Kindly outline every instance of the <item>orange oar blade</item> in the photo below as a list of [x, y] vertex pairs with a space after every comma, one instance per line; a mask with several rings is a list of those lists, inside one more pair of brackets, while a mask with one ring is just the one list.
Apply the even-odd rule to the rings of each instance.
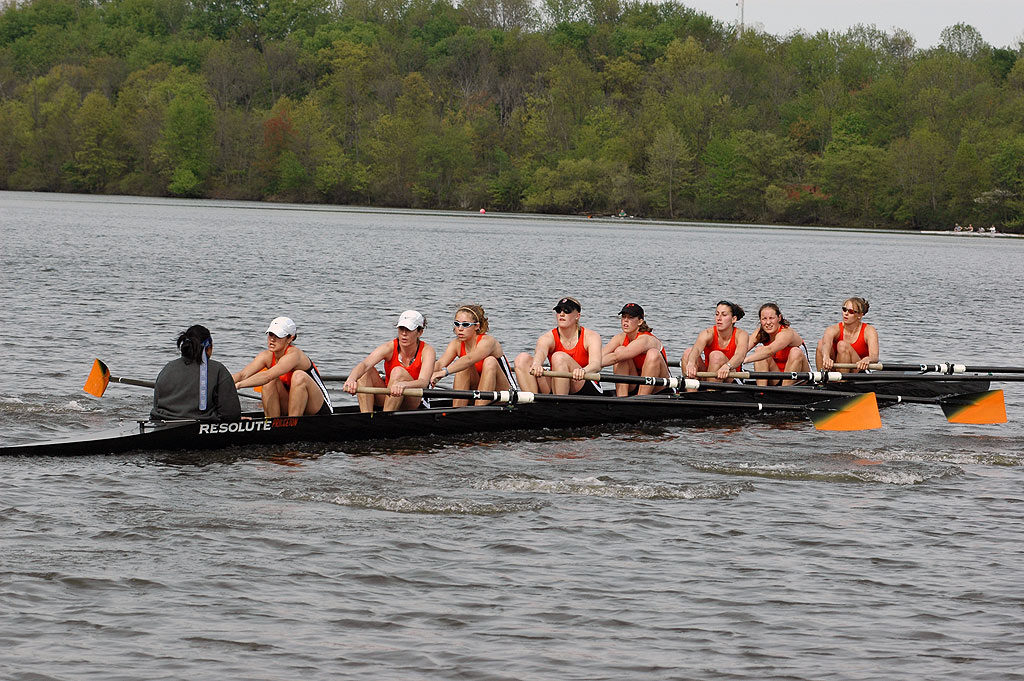
[[980, 392], [956, 395], [943, 399], [941, 406], [944, 414], [949, 422], [961, 424], [986, 424], [1007, 423], [1003, 389]]
[[818, 403], [810, 407], [812, 411], [811, 419], [816, 429], [830, 431], [851, 431], [877, 429], [881, 427], [881, 422], [875, 393], [870, 392], [847, 398], [840, 398]]
[[83, 387], [83, 390], [97, 397], [102, 397], [110, 380], [110, 373], [108, 368], [102, 361], [95, 359], [89, 375]]

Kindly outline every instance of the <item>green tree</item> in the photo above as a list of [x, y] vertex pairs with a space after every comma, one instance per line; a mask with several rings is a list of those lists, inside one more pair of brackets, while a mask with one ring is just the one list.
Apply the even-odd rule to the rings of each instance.
[[120, 123], [117, 119], [114, 108], [105, 96], [94, 92], [86, 96], [76, 116], [74, 128], [76, 132], [74, 161], [69, 164], [68, 175], [74, 188], [90, 192], [103, 192], [124, 172], [125, 164], [121, 157], [121, 151], [124, 147]]
[[152, 150], [154, 163], [163, 177], [168, 180], [167, 191], [177, 196], [201, 196], [213, 169], [215, 120], [213, 99], [197, 83], [185, 81], [169, 93], [170, 97], [159, 136]]

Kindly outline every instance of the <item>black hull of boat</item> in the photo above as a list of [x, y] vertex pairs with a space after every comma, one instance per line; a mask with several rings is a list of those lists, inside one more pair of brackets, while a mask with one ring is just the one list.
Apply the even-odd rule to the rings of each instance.
[[[96, 455], [143, 451], [200, 451], [240, 447], [289, 445], [307, 443], [327, 444], [415, 437], [463, 437], [471, 433], [558, 430], [615, 424], [637, 424], [649, 422], [706, 420], [710, 417], [742, 417], [746, 415], [780, 413], [794, 417], [793, 406], [812, 404], [833, 397], [823, 390], [807, 389], [794, 393], [704, 391], [676, 396], [657, 396], [640, 401], [627, 398], [589, 402], [573, 401], [549, 401], [527, 404], [454, 408], [444, 407], [401, 412], [362, 414], [354, 406], [337, 409], [334, 415], [267, 418], [258, 413], [218, 422], [139, 422], [135, 427], [97, 433], [88, 437], [41, 443], [0, 447], [0, 456], [49, 456]], [[877, 391], [879, 406], [896, 403], [885, 395], [940, 396], [988, 389], [987, 380], [967, 383], [907, 382], [864, 383], [842, 388], [848, 392]]]

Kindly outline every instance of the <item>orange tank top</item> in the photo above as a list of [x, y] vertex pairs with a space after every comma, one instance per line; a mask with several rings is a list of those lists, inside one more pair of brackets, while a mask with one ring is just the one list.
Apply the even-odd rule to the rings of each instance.
[[[869, 352], [868, 346], [864, 337], [866, 324], [862, 323], [857, 339], [849, 343], [854, 350], [862, 359], [868, 356]], [[833, 353], [835, 353], [838, 342], [844, 339], [844, 325], [839, 322], [839, 332], [837, 337], [833, 342]]]
[[712, 352], [719, 351], [723, 353], [731, 360], [736, 350], [736, 337], [738, 329], [734, 326], [733, 331], [728, 344], [724, 347], [721, 346], [717, 326], [713, 328], [713, 338], [712, 343], [706, 346], [703, 351], [704, 364], [708, 366], [708, 358]]
[[[481, 374], [482, 372], [484, 360], [482, 359], [475, 363], [474, 366], [478, 374]], [[460, 345], [458, 356], [461, 357], [466, 356], [467, 353], [464, 340]], [[477, 339], [477, 342], [486, 335], [481, 333]]]
[[[779, 371], [785, 371], [786, 365], [788, 362], [791, 346], [787, 346], [774, 353], [771, 357], [777, 366]], [[770, 337], [767, 341], [759, 344], [767, 346], [771, 344], [775, 339], [775, 337]], [[788, 327], [780, 327], [779, 332], [783, 329]], [[775, 335], [778, 336], [778, 330]]]
[[[646, 353], [638, 355], [633, 358], [634, 363], [638, 371], [642, 370], [646, 355]], [[642, 332], [638, 332], [637, 337], [644, 335], [654, 336], [653, 332], [647, 331]], [[622, 344], [623, 347], [628, 346], [630, 342], [628, 335], [624, 337]], [[661, 349], [661, 353], [667, 364], [667, 356], [663, 346]]]
[[[286, 389], [290, 390], [290, 385], [294, 371], [294, 370], [283, 374], [279, 378], [279, 379]], [[272, 353], [272, 356], [270, 368], [273, 368], [277, 362], [276, 356]], [[287, 355], [292, 349], [297, 349], [290, 345], [286, 349], [284, 355]]]
[[391, 357], [385, 360], [385, 376], [384, 378], [385, 384], [389, 383], [392, 371], [399, 366], [405, 368], [413, 379], [418, 379], [422, 366], [422, 353], [425, 343], [419, 340], [416, 354], [411, 364], [407, 365], [402, 364], [400, 360], [399, 349], [399, 341], [396, 337], [393, 341], [393, 351]]
[[580, 326], [577, 341], [574, 347], [570, 351], [562, 345], [557, 328], [552, 330], [554, 341], [554, 348], [549, 353], [548, 358], [549, 364], [552, 356], [555, 352], [564, 352], [577, 362], [580, 367], [586, 367], [589, 362], [589, 353], [585, 347], [584, 338], [585, 328]]

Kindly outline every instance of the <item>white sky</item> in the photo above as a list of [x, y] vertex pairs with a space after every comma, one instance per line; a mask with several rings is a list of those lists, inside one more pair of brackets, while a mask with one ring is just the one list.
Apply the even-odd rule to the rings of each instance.
[[[775, 35], [784, 36], [796, 30], [801, 30], [812, 34], [822, 29], [842, 31], [856, 24], [873, 24], [888, 33], [900, 27], [915, 36], [917, 48], [928, 48], [939, 44], [941, 30], [957, 23], [966, 23], [979, 30], [985, 41], [994, 47], [1009, 47], [1015, 49], [1024, 38], [1024, 0], [743, 0], [745, 24]], [[727, 24], [738, 24], [740, 13], [739, 0], [681, 0], [682, 4], [707, 14]]]

